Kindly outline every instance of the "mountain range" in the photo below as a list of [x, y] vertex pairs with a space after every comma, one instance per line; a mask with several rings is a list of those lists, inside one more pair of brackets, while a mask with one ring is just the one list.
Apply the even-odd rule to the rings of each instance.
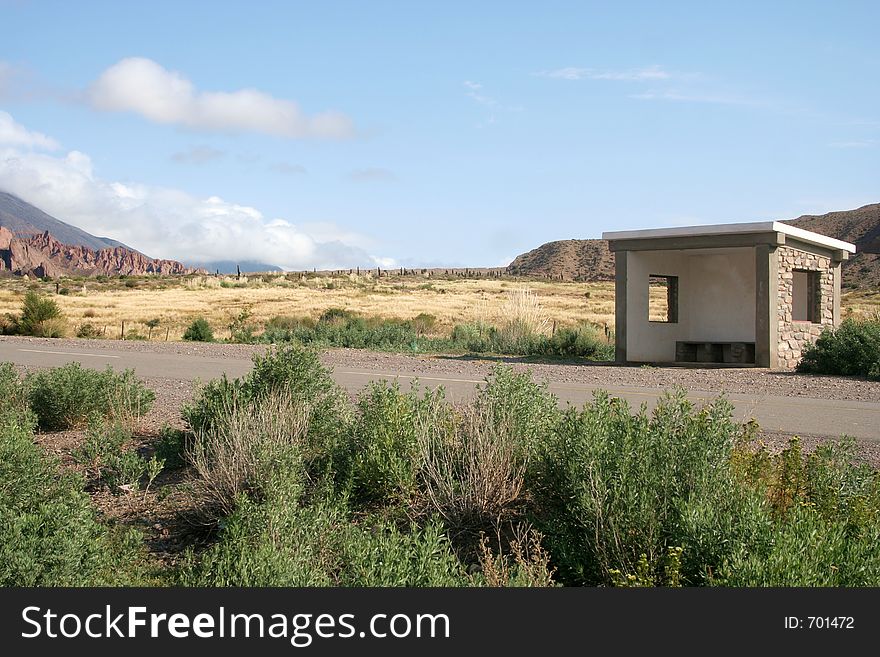
[[[808, 230], [853, 243], [857, 246], [857, 253], [843, 264], [843, 285], [847, 288], [880, 288], [880, 203], [867, 205], [853, 210], [831, 212], [823, 215], [806, 215], [783, 222]], [[517, 257], [511, 263], [506, 270], [511, 275], [543, 277], [566, 280], [595, 281], [609, 281], [614, 279], [614, 255], [609, 251], [607, 241], [599, 239], [574, 239], [550, 242]]]
[[[92, 275], [186, 274], [201, 271], [228, 273], [262, 271], [281, 271], [277, 266], [260, 262], [228, 260], [185, 264], [177, 261], [151, 258], [116, 240], [95, 236], [56, 218], [12, 194], [0, 190], [0, 273], [37, 276]], [[843, 285], [847, 288], [880, 288], [880, 202], [852, 210], [832, 212], [821, 215], [806, 215], [784, 222], [809, 230], [856, 244], [857, 253], [843, 264]], [[512, 275], [584, 281], [609, 281], [614, 279], [614, 258], [606, 241], [599, 239], [573, 239], [549, 242], [515, 258], [505, 271]]]
[[151, 258], [116, 240], [95, 236], [50, 215], [14, 195], [0, 191], [0, 274], [7, 273], [40, 277], [56, 277], [64, 275], [90, 276], [97, 275], [184, 274], [197, 271], [177, 261]]

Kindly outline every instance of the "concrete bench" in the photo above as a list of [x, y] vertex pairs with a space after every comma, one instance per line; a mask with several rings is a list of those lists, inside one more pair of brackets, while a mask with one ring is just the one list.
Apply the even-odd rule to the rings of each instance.
[[683, 341], [676, 341], [676, 362], [713, 363], [746, 364], [755, 364], [755, 342]]

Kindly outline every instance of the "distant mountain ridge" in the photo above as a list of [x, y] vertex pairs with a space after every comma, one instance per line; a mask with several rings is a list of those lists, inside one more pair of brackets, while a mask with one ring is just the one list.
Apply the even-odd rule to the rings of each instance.
[[[843, 286], [850, 288], [867, 288], [880, 287], [880, 203], [867, 205], [853, 210], [831, 212], [821, 215], [806, 215], [783, 222], [808, 230], [853, 243], [857, 246], [857, 253], [843, 264]], [[550, 242], [516, 257], [505, 270], [510, 275], [545, 277], [557, 279], [588, 281], [608, 281], [614, 279], [614, 257], [604, 239], [578, 239]]]
[[151, 258], [115, 240], [97, 237], [55, 218], [12, 194], [0, 191], [0, 272], [41, 277], [110, 275], [171, 274], [184, 274], [199, 271], [176, 261]]
[[0, 226], [5, 227], [16, 236], [37, 235], [48, 231], [55, 239], [64, 244], [75, 246], [83, 246], [95, 250], [106, 248], [122, 247], [135, 252], [136, 250], [116, 240], [92, 235], [83, 230], [59, 220], [27, 202], [9, 193], [0, 191]]
[[610, 252], [606, 240], [596, 239], [571, 239], [550, 242], [517, 257], [511, 263], [506, 270], [507, 274], [523, 276], [536, 276], [557, 279], [581, 281], [606, 281], [614, 279], [614, 255]]

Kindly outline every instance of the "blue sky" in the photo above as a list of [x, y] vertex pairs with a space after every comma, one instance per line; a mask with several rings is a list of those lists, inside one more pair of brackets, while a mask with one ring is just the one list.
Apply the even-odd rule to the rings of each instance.
[[494, 266], [549, 240], [598, 237], [603, 230], [785, 218], [880, 202], [880, 39], [880, 4], [873, 2], [638, 3], [396, 2], [39, 2], [0, 0], [0, 189], [11, 191], [67, 221], [118, 239], [155, 256], [190, 260], [259, 259], [291, 268], [405, 264]]

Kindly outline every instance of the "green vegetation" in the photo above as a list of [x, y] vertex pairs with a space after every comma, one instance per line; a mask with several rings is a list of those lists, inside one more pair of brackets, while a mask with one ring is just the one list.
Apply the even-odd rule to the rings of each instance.
[[802, 359], [796, 371], [808, 373], [865, 376], [880, 380], [880, 315], [871, 318], [861, 319], [847, 318], [836, 328], [826, 328], [814, 344], [810, 345], [804, 350]]
[[186, 330], [183, 336], [183, 340], [202, 342], [214, 342], [213, 330], [207, 320], [203, 318], [196, 318]]
[[81, 427], [94, 417], [110, 420], [129, 427], [143, 416], [151, 408], [155, 395], [136, 378], [132, 369], [118, 374], [109, 366], [103, 371], [83, 368], [77, 361], [64, 366], [35, 372], [25, 378], [24, 384], [30, 407], [36, 415], [39, 428], [44, 431], [55, 431]]
[[195, 430], [189, 458], [197, 467], [205, 522], [217, 528], [217, 540], [206, 552], [190, 554], [180, 576], [185, 584], [272, 585], [613, 585], [876, 585], [880, 580], [880, 481], [876, 472], [856, 462], [851, 443], [844, 441], [803, 456], [796, 440], [780, 456], [747, 447], [754, 429], [731, 420], [731, 405], [722, 399], [696, 409], [680, 391], [665, 396], [654, 411], [632, 414], [626, 404], [601, 392], [584, 409], [559, 410], [555, 397], [525, 376], [500, 367], [469, 405], [453, 407], [438, 393], [419, 394], [381, 383], [366, 388], [352, 408], [313, 356], [297, 348], [285, 348], [258, 359], [257, 373], [236, 381], [220, 380], [205, 387], [186, 413]]
[[23, 301], [21, 313], [16, 316], [7, 314], [3, 326], [3, 333], [7, 334], [54, 338], [63, 337], [66, 331], [66, 323], [59, 307], [53, 299], [42, 295], [35, 290], [27, 290]]
[[[222, 378], [203, 385], [183, 412], [189, 430], [164, 430], [151, 449], [134, 450], [130, 428], [112, 404], [73, 413], [90, 402], [73, 392], [109, 377], [133, 399], [144, 395], [126, 376], [68, 368], [20, 379], [9, 364], [0, 366], [0, 582], [20, 584], [152, 583], [209, 586], [880, 586], [880, 473], [857, 461], [854, 442], [842, 439], [804, 455], [796, 438], [778, 455], [754, 446], [755, 427], [734, 422], [731, 405], [722, 398], [696, 408], [681, 390], [666, 394], [651, 413], [599, 392], [584, 408], [561, 409], [548, 388], [505, 366], [496, 369], [471, 401], [453, 406], [440, 391], [420, 393], [382, 382], [367, 387], [354, 402], [334, 382], [313, 351], [288, 345], [257, 356], [251, 373], [239, 379]], [[147, 578], [137, 534], [120, 532], [95, 519], [80, 477], [68, 474], [34, 442], [33, 427], [87, 426], [84, 440], [71, 454], [92, 487], [105, 487], [121, 496], [140, 489], [144, 500], [162, 468], [176, 468], [187, 496], [187, 520], [200, 536], [176, 563]]]
[[149, 487], [164, 467], [164, 459], [153, 456], [148, 460], [143, 458], [134, 450], [124, 450], [125, 445], [131, 442], [132, 438], [131, 432], [124, 426], [118, 423], [95, 420], [89, 429], [83, 444], [72, 453], [76, 462], [86, 467], [86, 471], [93, 479], [94, 483], [103, 483], [116, 492], [140, 489], [142, 480], [146, 479], [145, 489]]
[[448, 336], [430, 335], [436, 321], [433, 316], [422, 314], [411, 320], [370, 318], [362, 317], [345, 310], [331, 308], [324, 312], [317, 321], [307, 318], [276, 317], [268, 322], [263, 333], [255, 337], [251, 331], [244, 339], [241, 334], [232, 334], [237, 341], [258, 341], [273, 344], [289, 343], [306, 346], [354, 348], [390, 351], [405, 351], [421, 353], [464, 352], [510, 355], [574, 358], [587, 358], [593, 360], [609, 360], [613, 358], [613, 345], [603, 334], [599, 327], [586, 323], [573, 327], [562, 327], [549, 336], [518, 322], [510, 322], [502, 328], [480, 324], [458, 324]]
[[22, 383], [9, 365], [5, 363], [0, 369], [0, 388], [12, 394], [10, 398], [5, 395], [0, 410], [0, 586], [75, 586], [134, 585], [144, 583], [140, 536], [134, 531], [115, 531], [99, 522], [84, 491], [81, 478], [72, 474], [63, 474], [56, 459], [48, 454], [33, 441], [34, 416], [27, 407]]

